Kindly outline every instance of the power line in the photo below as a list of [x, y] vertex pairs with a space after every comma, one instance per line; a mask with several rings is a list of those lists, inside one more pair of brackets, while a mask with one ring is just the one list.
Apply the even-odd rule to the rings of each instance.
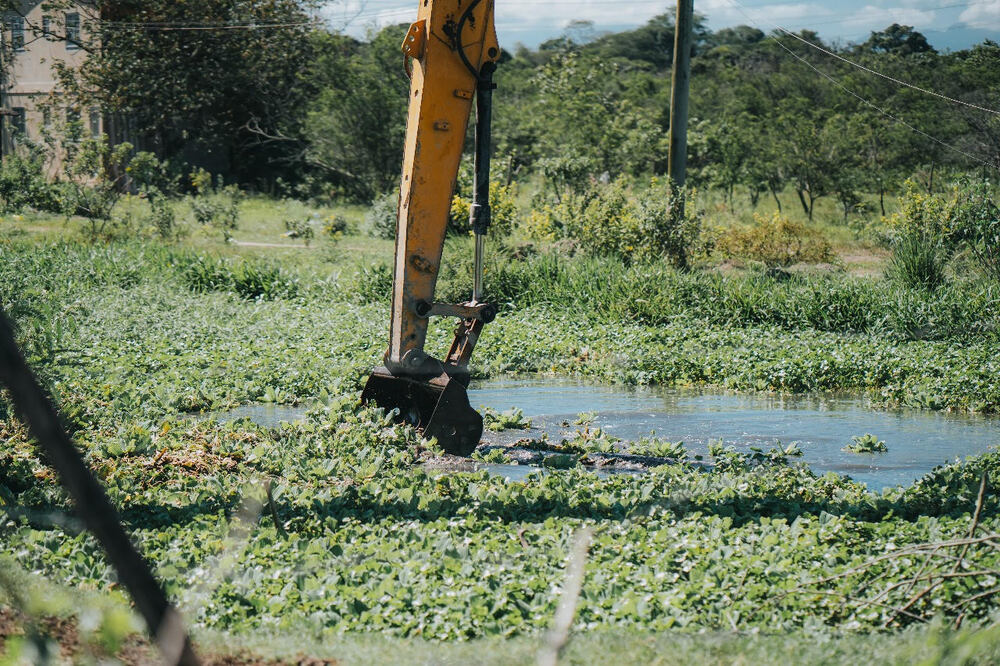
[[162, 32], [173, 31], [186, 31], [255, 30], [278, 29], [313, 26], [318, 27], [326, 24], [322, 21], [314, 20], [299, 22], [280, 23], [210, 24], [195, 25], [189, 24], [185, 25], [179, 24], [175, 25], [167, 24], [146, 23], [102, 22], [99, 27], [123, 30], [137, 30]]
[[990, 113], [1000, 115], [1000, 111], [960, 100], [907, 82], [883, 73], [851, 60], [812, 42], [778, 25], [778, 30], [823, 53], [866, 72], [875, 75], [892, 82], [947, 101]]
[[[850, 89], [828, 74], [819, 69], [807, 60], [790, 49], [777, 37], [770, 37], [783, 49], [797, 60], [801, 62], [818, 74], [832, 83], [843, 91], [897, 123], [943, 147], [985, 166], [995, 169], [1000, 171], [1000, 165], [962, 150], [910, 124]], [[743, 7], [739, 0], [727, 0], [733, 5], [760, 30], [759, 24], [750, 15], [745, 12]], [[778, 25], [774, 27], [782, 30]]]

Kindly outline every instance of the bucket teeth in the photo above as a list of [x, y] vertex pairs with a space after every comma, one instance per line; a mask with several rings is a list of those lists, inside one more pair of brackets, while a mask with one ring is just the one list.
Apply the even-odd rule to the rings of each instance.
[[404, 376], [395, 376], [384, 368], [378, 368], [371, 375], [362, 394], [362, 403], [373, 403], [387, 411], [398, 410], [398, 420], [416, 426], [426, 439], [435, 438], [445, 451], [454, 455], [469, 456], [479, 444], [483, 429], [483, 417], [471, 407], [465, 387], [460, 381], [445, 374], [429, 379], [420, 379]]

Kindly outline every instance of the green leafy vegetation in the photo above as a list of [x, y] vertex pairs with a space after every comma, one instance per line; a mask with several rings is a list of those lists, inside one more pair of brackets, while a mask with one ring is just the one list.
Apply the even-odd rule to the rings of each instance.
[[732, 227], [721, 232], [714, 242], [715, 248], [724, 255], [754, 260], [761, 262], [768, 266], [790, 266], [801, 262], [816, 263], [833, 261], [835, 257], [831, 245], [818, 230], [790, 220], [778, 213], [768, 218], [754, 213], [754, 225], [746, 227]]
[[862, 454], [867, 453], [883, 453], [888, 451], [887, 444], [871, 433], [859, 436], [854, 436], [851, 443], [846, 446], [844, 450], [849, 452]]
[[[938, 468], [910, 486], [873, 494], [847, 477], [809, 472], [795, 443], [741, 451], [715, 440], [706, 459], [692, 459], [681, 442], [617, 440], [584, 411], [565, 440], [527, 442], [545, 461], [522, 481], [423, 465], [442, 453], [412, 429], [357, 403], [362, 381], [384, 352], [407, 82], [397, 57], [402, 31], [393, 25], [361, 41], [312, 27], [307, 4], [290, 1], [227, 3], [213, 0], [199, 4], [152, 2], [133, 10], [142, 22], [268, 23], [269, 31], [115, 31], [78, 71], [59, 67], [62, 91], [79, 108], [129, 114], [146, 153], [84, 135], [79, 118], [66, 123], [67, 141], [19, 139], [0, 172], [0, 232], [0, 306], [14, 318], [22, 347], [57, 400], [78, 444], [202, 642], [319, 654], [333, 645], [361, 663], [529, 662], [555, 611], [574, 534], [586, 527], [593, 535], [567, 663], [589, 663], [595, 654], [619, 654], [622, 661], [827, 663], [837, 661], [993, 663], [997, 658], [1000, 507], [990, 487], [1000, 475], [997, 452]], [[503, 54], [496, 113], [497, 160], [491, 197], [496, 226], [486, 273], [487, 294], [502, 310], [477, 347], [474, 377], [538, 373], [589, 377], [626, 384], [713, 385], [731, 390], [785, 393], [849, 390], [881, 406], [1000, 413], [1000, 300], [996, 192], [975, 159], [994, 160], [996, 128], [972, 115], [942, 115], [940, 102], [901, 87], [871, 85], [865, 74], [833, 59], [816, 65], [876, 105], [862, 108], [758, 30], [743, 26], [713, 32], [697, 21], [689, 183], [682, 191], [663, 181], [673, 20], [666, 14], [631, 32], [599, 35], [576, 23], [561, 39]], [[131, 630], [113, 573], [0, 395], [0, 595], [27, 628], [75, 615], [95, 662], [113, 654]], [[913, 29], [895, 25], [860, 44], [829, 47], [854, 61], [935, 91], [996, 109], [1000, 51], [993, 43], [939, 54]], [[467, 169], [459, 174], [437, 297], [459, 303], [472, 295]], [[218, 419], [221, 411], [254, 403], [314, 405], [302, 421], [271, 427]], [[632, 455], [663, 459], [645, 474], [595, 475], [587, 467]], [[484, 415], [491, 430], [530, 427], [521, 410]], [[47, 645], [37, 632], [4, 642], [5, 659]], [[454, 322], [433, 322], [427, 347], [437, 353], [450, 342]], [[94, 593], [58, 606], [44, 580]], [[489, 465], [514, 462], [504, 447], [483, 447], [474, 458]], [[865, 434], [847, 447], [865, 454], [886, 449], [879, 438]], [[904, 108], [914, 134], [873, 111]], [[66, 169], [52, 182], [45, 168], [58, 155]]]
[[484, 426], [487, 430], [498, 432], [506, 430], [519, 429], [527, 429], [531, 427], [531, 420], [526, 418], [522, 410], [518, 408], [514, 408], [500, 412], [488, 407], [483, 410]]
[[[372, 261], [331, 265], [316, 255], [233, 256], [154, 242], [101, 245], [38, 242], [17, 237], [4, 241], [0, 301], [16, 317], [22, 344], [57, 396], [87, 455], [172, 593], [200, 629], [243, 635], [266, 630], [321, 638], [347, 631], [432, 639], [531, 637], [546, 627], [554, 611], [566, 553], [575, 530], [585, 524], [597, 529], [578, 617], [581, 625], [610, 632], [708, 631], [861, 632], [924, 622], [896, 612], [906, 583], [919, 574], [923, 546], [968, 534], [981, 472], [1000, 473], [995, 454], [940, 469], [910, 487], [877, 495], [842, 477], [815, 475], [795, 465], [795, 446], [742, 453], [716, 446], [709, 471], [687, 463], [681, 445], [663, 442], [622, 443], [591, 426], [595, 415], [584, 415], [576, 437], [553, 448], [542, 473], [516, 484], [482, 473], [433, 474], [419, 465], [429, 448], [414, 432], [356, 404], [360, 382], [384, 350], [388, 269], [371, 269]], [[996, 412], [1000, 399], [992, 337], [965, 332], [961, 342], [890, 338], [883, 330], [849, 333], [816, 330], [800, 318], [777, 325], [712, 323], [709, 313], [652, 324], [615, 315], [610, 298], [587, 289], [570, 302], [571, 280], [608, 286], [628, 275], [638, 284], [662, 275], [661, 293], [709, 283], [720, 294], [737, 293], [753, 279], [714, 277], [643, 264], [626, 269], [598, 259], [540, 257], [510, 261], [509, 271], [535, 271], [522, 288], [506, 287], [514, 304], [482, 336], [477, 374], [554, 372], [641, 383], [709, 383], [755, 391], [861, 390], [882, 403]], [[69, 585], [107, 590], [113, 579], [92, 539], [45, 517], [67, 514], [65, 499], [20, 428], [3, 416], [3, 550], [26, 567]], [[990, 595], [956, 606], [989, 588], [988, 578], [946, 578], [907, 612], [924, 619], [939, 613], [974, 624], [994, 610]], [[319, 402], [305, 422], [273, 428], [182, 416], [267, 400], [285, 403]], [[675, 460], [643, 476], [597, 477], [580, 467], [587, 453], [631, 453]], [[822, 282], [759, 282], [782, 290], [790, 308], [807, 292], [829, 311], [840, 288], [880, 294], [882, 283], [825, 277]], [[270, 479], [275, 505], [255, 520], [246, 545], [227, 542], [233, 514], [244, 498], [261, 496]], [[997, 569], [993, 548], [974, 546], [965, 557], [976, 572]], [[1000, 528], [991, 496], [980, 513], [983, 534]], [[452, 331], [448, 321], [431, 327], [430, 347], [444, 346]], [[233, 557], [240, 565], [216, 580], [212, 562]], [[863, 603], [896, 583], [885, 607]], [[489, 463], [509, 462], [502, 452], [481, 455]], [[886, 560], [877, 558], [897, 551], [916, 555]], [[935, 299], [961, 287], [946, 284]]]

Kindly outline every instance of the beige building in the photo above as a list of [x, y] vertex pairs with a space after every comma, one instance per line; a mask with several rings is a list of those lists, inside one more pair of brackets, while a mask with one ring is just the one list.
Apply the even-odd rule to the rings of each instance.
[[20, 137], [36, 142], [42, 139], [43, 128], [69, 120], [83, 121], [85, 130], [95, 135], [103, 131], [102, 115], [95, 109], [73, 109], [45, 103], [56, 88], [54, 65], [59, 62], [76, 67], [86, 58], [86, 51], [81, 46], [86, 36], [83, 32], [93, 16], [94, 8], [84, 3], [66, 3], [67, 7], [56, 10], [43, 8], [48, 3], [21, 1], [19, 11], [7, 12], [4, 16], [2, 56], [9, 59], [3, 66], [3, 79], [0, 83], [0, 107], [3, 119], [0, 146], [4, 155], [14, 150]]

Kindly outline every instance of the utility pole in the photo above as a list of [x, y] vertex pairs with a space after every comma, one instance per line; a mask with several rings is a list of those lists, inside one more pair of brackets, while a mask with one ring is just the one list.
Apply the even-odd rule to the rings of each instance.
[[693, 19], [693, 0], [678, 0], [675, 24], [675, 39], [672, 74], [672, 87], [669, 136], [669, 158], [668, 175], [676, 185], [683, 186], [686, 181], [687, 141], [689, 94], [690, 64], [692, 45]]

